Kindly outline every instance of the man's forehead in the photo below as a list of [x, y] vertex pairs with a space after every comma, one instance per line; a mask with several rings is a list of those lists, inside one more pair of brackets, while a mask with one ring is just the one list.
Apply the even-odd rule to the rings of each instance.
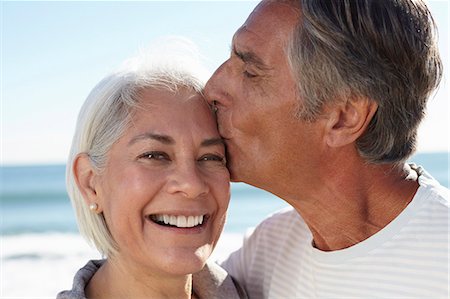
[[248, 25], [247, 27], [246, 23], [240, 27], [236, 32], [233, 37], [232, 43], [234, 48], [237, 48], [241, 50], [250, 50], [247, 48], [252, 48], [255, 46], [263, 44], [266, 40], [256, 32], [249, 30]]
[[254, 9], [245, 22], [236, 32], [233, 38], [233, 43], [238, 36], [241, 39], [248, 39], [255, 42], [262, 42], [268, 39], [272, 42], [276, 41], [278, 39], [285, 39], [286, 33], [292, 31], [298, 21], [300, 13], [299, 9], [295, 6], [284, 3], [263, 1]]
[[289, 19], [293, 17], [296, 22], [300, 14], [300, 7], [298, 1], [274, 1], [270, 0], [268, 1], [262, 1], [256, 6], [247, 19], [245, 23], [254, 22], [258, 21], [266, 24], [272, 22], [277, 22]]
[[296, 7], [284, 3], [272, 2], [261, 2], [254, 10], [243, 25], [235, 33], [232, 40], [233, 48], [242, 51], [261, 52], [257, 49], [269, 47], [270, 48], [276, 46], [284, 46], [283, 44], [287, 42], [288, 38], [298, 21], [299, 11]]

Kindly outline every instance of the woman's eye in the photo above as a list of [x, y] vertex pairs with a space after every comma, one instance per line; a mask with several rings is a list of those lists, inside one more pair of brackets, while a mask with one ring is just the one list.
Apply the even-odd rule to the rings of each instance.
[[202, 156], [199, 160], [201, 162], [206, 162], [210, 161], [214, 162], [218, 162], [224, 165], [226, 164], [226, 161], [224, 157], [219, 155], [211, 154], [210, 154]]
[[139, 157], [142, 158], [152, 160], [162, 161], [166, 160], [170, 160], [167, 154], [163, 152], [148, 152], [143, 154]]

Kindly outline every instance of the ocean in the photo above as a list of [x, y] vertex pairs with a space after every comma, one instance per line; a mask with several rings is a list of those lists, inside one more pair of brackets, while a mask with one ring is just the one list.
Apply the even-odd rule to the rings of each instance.
[[[54, 298], [58, 291], [70, 288], [73, 276], [77, 269], [84, 265], [88, 259], [99, 258], [99, 254], [79, 236], [74, 214], [65, 190], [65, 165], [48, 165], [46, 166], [8, 166], [0, 167], [0, 226], [1, 230], [0, 249], [0, 298]], [[287, 206], [283, 201], [268, 193], [242, 183], [233, 183], [228, 218], [224, 231], [212, 258], [221, 260], [230, 252], [240, 246], [243, 234], [271, 213]], [[443, 185], [449, 187], [449, 153], [435, 153], [431, 154], [417, 154], [410, 160], [421, 165]]]

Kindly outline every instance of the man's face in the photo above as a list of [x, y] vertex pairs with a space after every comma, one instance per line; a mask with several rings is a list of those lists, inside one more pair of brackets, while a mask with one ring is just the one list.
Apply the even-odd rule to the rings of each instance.
[[298, 133], [303, 122], [294, 117], [299, 105], [296, 85], [289, 66], [286, 50], [289, 38], [299, 18], [299, 10], [286, 4], [261, 2], [233, 37], [231, 56], [217, 70], [206, 85], [206, 96], [210, 104], [216, 105], [219, 131], [226, 142], [229, 158], [228, 162], [233, 181], [242, 181], [266, 189], [271, 189], [267, 185], [275, 176], [288, 175], [284, 164], [289, 163], [286, 157], [298, 154], [298, 143], [292, 139], [301, 138]]

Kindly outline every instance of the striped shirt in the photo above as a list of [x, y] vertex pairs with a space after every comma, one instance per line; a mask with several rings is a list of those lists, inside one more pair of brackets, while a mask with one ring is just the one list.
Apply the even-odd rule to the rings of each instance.
[[422, 170], [418, 180], [420, 185], [414, 198], [401, 214], [388, 225], [373, 236], [349, 248], [330, 252], [320, 251], [312, 246], [312, 236], [306, 224], [295, 210], [288, 208], [272, 215], [246, 236], [242, 248], [231, 254], [222, 266], [242, 284], [250, 297], [255, 299], [270, 298], [282, 299], [287, 298], [449, 298], [449, 190], [443, 187], [428, 174]]

